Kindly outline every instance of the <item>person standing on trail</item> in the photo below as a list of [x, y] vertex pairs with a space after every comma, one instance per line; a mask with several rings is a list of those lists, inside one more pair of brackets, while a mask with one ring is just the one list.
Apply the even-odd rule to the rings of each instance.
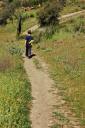
[[25, 39], [26, 51], [25, 55], [30, 58], [31, 58], [32, 54], [32, 47], [33, 37], [31, 35], [31, 30], [28, 30], [27, 35]]

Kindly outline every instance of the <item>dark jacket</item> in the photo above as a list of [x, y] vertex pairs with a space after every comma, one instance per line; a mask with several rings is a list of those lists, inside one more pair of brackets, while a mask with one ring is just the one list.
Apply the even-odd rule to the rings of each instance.
[[27, 35], [25, 39], [26, 41], [26, 47], [29, 47], [27, 48], [32, 47], [30, 43], [31, 40], [33, 40], [33, 37], [31, 35]]

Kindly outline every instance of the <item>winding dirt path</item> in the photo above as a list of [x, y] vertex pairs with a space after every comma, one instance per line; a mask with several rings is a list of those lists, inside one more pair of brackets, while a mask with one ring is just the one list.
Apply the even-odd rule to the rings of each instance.
[[32, 128], [48, 128], [52, 122], [51, 123], [52, 118], [51, 120], [52, 116], [52, 108], [54, 104], [55, 100], [53, 99], [55, 99], [51, 91], [52, 88], [51, 88], [54, 83], [50, 78], [47, 72], [45, 71], [47, 70], [41, 70], [36, 68], [35, 64], [33, 62], [33, 58], [31, 59], [25, 58], [24, 61], [24, 66], [26, 71], [31, 83], [32, 87], [32, 88], [33, 104], [31, 112]]

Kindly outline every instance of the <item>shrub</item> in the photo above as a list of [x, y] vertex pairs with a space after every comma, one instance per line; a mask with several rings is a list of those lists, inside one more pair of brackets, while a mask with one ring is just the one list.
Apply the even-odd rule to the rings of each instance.
[[13, 0], [13, 2], [16, 8], [20, 7], [21, 5], [21, 0]]
[[[29, 18], [29, 14], [26, 12], [27, 13], [22, 13], [22, 19], [23, 21]], [[17, 16], [17, 18], [18, 18], [18, 17]]]
[[35, 16], [32, 12], [30, 15], [31, 18], [34, 18]]
[[8, 18], [12, 18], [12, 16], [14, 12], [15, 8], [13, 3], [9, 4], [7, 4], [5, 8], [0, 12], [0, 24], [6, 24], [6, 22]]
[[27, 7], [29, 6], [29, 0], [23, 0], [22, 2], [22, 6]]
[[39, 13], [38, 11], [38, 17], [40, 25], [43, 26], [54, 25], [59, 23], [59, 20], [58, 20], [60, 8], [59, 4], [55, 1], [54, 1], [51, 3], [49, 2], [45, 5], [44, 6], [40, 11]]
[[60, 3], [62, 7], [66, 5], [66, 1], [68, 0], [59, 0]]
[[22, 3], [23, 6], [27, 7], [28, 6], [32, 6], [42, 4], [44, 2], [49, 1], [47, 0], [23, 0]]
[[11, 45], [10, 44], [9, 51], [12, 55], [17, 55], [18, 56], [22, 55], [22, 51], [23, 52], [19, 46], [19, 45], [15, 43]]

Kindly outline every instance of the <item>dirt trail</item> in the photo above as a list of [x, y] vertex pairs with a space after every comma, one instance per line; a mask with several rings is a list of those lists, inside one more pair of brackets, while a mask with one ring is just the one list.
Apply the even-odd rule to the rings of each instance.
[[[72, 13], [71, 13], [61, 16], [58, 18], [60, 21], [60, 23], [63, 23], [70, 20], [71, 19], [77, 16], [84, 15], [85, 15], [85, 9], [80, 11]], [[40, 27], [40, 25], [38, 24], [37, 24], [32, 27], [28, 29], [31, 29], [31, 31], [34, 31]], [[27, 30], [28, 31], [27, 29], [23, 34], [23, 35], [27, 34]], [[65, 21], [64, 22], [64, 20], [65, 20]]]
[[[24, 66], [27, 73], [27, 74], [32, 86], [32, 91], [33, 103], [31, 111], [31, 116], [30, 116], [32, 123], [32, 128], [48, 128], [54, 124], [56, 124], [56, 127], [54, 128], [82, 128], [84, 127], [80, 127], [79, 123], [75, 116], [75, 114], [71, 112], [70, 108], [68, 107], [66, 103], [63, 99], [61, 95], [60, 97], [59, 90], [53, 86], [54, 82], [50, 77], [47, 70], [48, 69], [47, 65], [38, 58], [36, 57], [32, 57], [34, 58], [29, 59], [25, 57], [24, 58]], [[34, 61], [36, 58], [39, 62], [39, 65], [41, 65], [41, 68], [37, 68], [36, 63], [35, 65]], [[53, 116], [53, 112], [57, 112], [57, 117]], [[58, 125], [60, 126], [57, 126]]]
[[83, 14], [85, 15], [85, 9], [80, 11], [79, 11], [67, 14], [60, 17], [59, 16], [59, 20], [66, 18], [69, 18], [70, 16], [70, 18], [75, 16], [79, 16]]
[[45, 70], [43, 71], [39, 69], [38, 70], [33, 62], [33, 58], [31, 59], [25, 58], [24, 61], [25, 62], [24, 65], [25, 68], [31, 83], [32, 87], [32, 88], [33, 104], [31, 112], [32, 128], [48, 128], [51, 122], [52, 112], [52, 108], [54, 104], [55, 100], [53, 99], [55, 99], [51, 92], [51, 88], [53, 84], [53, 82], [50, 78], [48, 74], [47, 74]]

